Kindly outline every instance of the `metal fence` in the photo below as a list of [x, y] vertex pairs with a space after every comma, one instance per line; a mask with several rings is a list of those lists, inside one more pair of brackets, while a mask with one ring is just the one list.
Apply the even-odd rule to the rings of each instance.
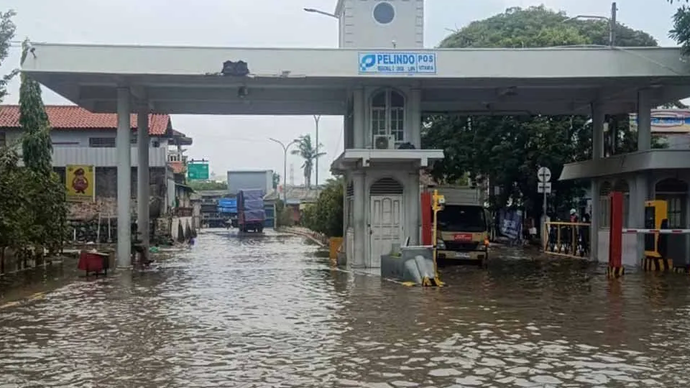
[[545, 228], [545, 235], [543, 248], [545, 253], [553, 255], [582, 258], [590, 256], [591, 249], [590, 232], [591, 225], [587, 223], [557, 222], [547, 222]]

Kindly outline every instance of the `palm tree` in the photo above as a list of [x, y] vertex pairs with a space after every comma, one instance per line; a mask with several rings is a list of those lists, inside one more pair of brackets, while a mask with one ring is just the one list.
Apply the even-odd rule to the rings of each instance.
[[[312, 144], [311, 136], [307, 134], [301, 136], [297, 139], [298, 149], [292, 151], [292, 154], [301, 156], [304, 160], [304, 162], [302, 166], [306, 187], [309, 188], [311, 184], [311, 176], [313, 171], [314, 161], [318, 158], [326, 154], [325, 152], [317, 152], [317, 148]], [[322, 148], [323, 144], [319, 144], [318, 148]]]

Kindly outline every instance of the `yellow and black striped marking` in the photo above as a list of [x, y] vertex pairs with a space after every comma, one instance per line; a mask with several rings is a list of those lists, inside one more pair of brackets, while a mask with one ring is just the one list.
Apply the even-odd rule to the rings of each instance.
[[5, 303], [5, 304], [0, 305], [0, 310], [18, 306], [26, 303], [42, 299], [45, 297], [45, 293], [41, 292], [38, 292], [22, 300], [14, 301]]
[[609, 266], [607, 269], [607, 277], [610, 278], [618, 278], [623, 276], [625, 272], [625, 268], [623, 267], [615, 267]]
[[673, 260], [669, 259], [650, 257], [645, 257], [643, 260], [643, 267], [644, 271], [651, 272], [666, 272], [675, 271], [673, 264]]
[[424, 287], [443, 287], [444, 283], [439, 280], [437, 279], [439, 278], [433, 278], [431, 279], [425, 276], [422, 280], [422, 284], [420, 284]]

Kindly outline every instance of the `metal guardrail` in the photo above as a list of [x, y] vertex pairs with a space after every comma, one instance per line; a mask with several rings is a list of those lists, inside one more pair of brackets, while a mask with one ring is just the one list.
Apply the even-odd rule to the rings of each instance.
[[591, 224], [587, 223], [557, 222], [547, 222], [545, 226], [543, 249], [545, 253], [553, 255], [582, 258], [590, 256], [591, 249], [590, 232]]

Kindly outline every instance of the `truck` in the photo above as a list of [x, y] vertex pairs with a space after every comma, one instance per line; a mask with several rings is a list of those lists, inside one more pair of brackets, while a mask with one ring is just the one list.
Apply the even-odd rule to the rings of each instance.
[[265, 217], [266, 219], [263, 199], [264, 193], [262, 189], [252, 189], [250, 190], [239, 190], [237, 196], [237, 226], [241, 232], [263, 232]]
[[218, 206], [217, 208], [219, 216], [222, 218], [225, 226], [228, 227], [231, 225], [234, 227], [237, 227], [237, 200], [236, 196], [231, 198], [220, 198], [218, 201]]
[[471, 261], [483, 266], [489, 258], [489, 234], [491, 222], [489, 212], [484, 206], [480, 189], [469, 187], [440, 186], [435, 188], [439, 194], [445, 196], [445, 204], [443, 208], [437, 215], [437, 259], [446, 261]]

